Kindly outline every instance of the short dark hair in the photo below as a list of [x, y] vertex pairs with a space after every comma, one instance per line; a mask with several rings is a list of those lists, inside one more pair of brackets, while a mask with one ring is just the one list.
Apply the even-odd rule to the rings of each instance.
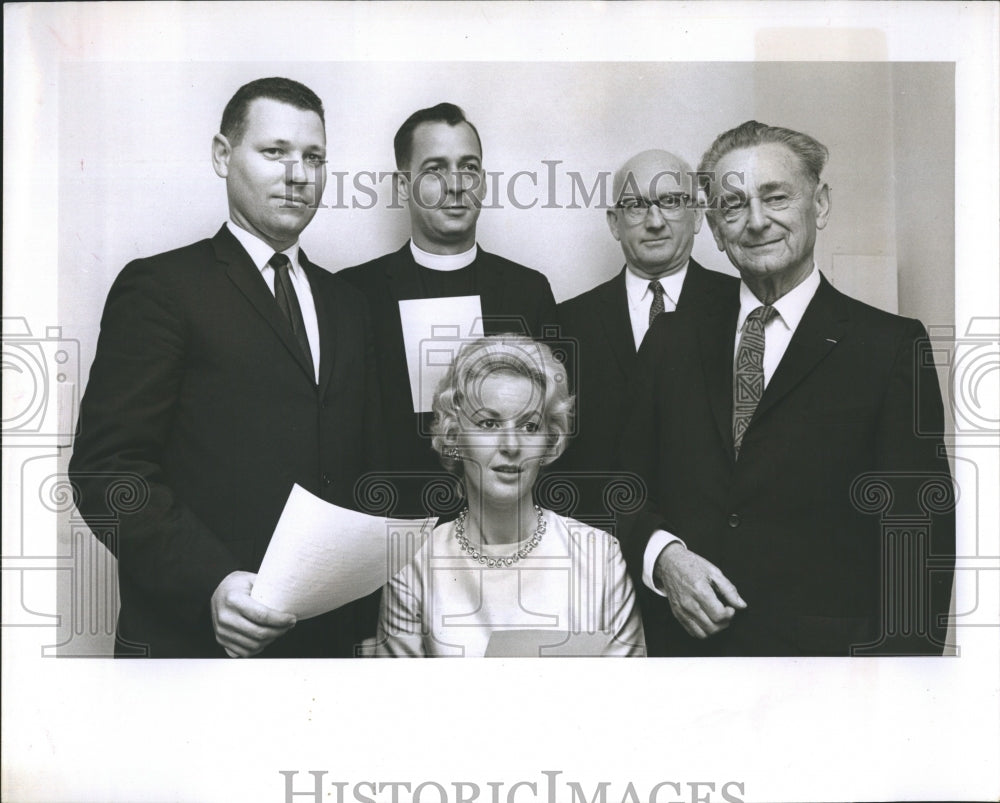
[[809, 135], [786, 128], [767, 125], [754, 120], [750, 120], [718, 136], [703, 156], [698, 167], [699, 179], [711, 182], [718, 161], [729, 152], [739, 149], [758, 146], [767, 143], [775, 143], [785, 145], [797, 156], [803, 168], [815, 183], [819, 183], [821, 174], [827, 160], [829, 153], [826, 147]]
[[261, 98], [270, 99], [284, 103], [304, 111], [312, 111], [318, 115], [325, 126], [325, 119], [322, 101], [311, 89], [296, 81], [282, 77], [270, 77], [254, 80], [240, 87], [227, 104], [224, 110], [220, 126], [220, 133], [234, 145], [239, 144], [246, 130], [247, 112], [252, 101]]
[[412, 156], [413, 134], [416, 127], [423, 123], [432, 122], [441, 122], [454, 126], [464, 123], [468, 124], [475, 135], [480, 151], [482, 155], [482, 143], [476, 127], [466, 118], [462, 109], [455, 104], [443, 102], [432, 107], [419, 110], [410, 115], [397, 132], [394, 138], [394, 150], [397, 169], [408, 167]]

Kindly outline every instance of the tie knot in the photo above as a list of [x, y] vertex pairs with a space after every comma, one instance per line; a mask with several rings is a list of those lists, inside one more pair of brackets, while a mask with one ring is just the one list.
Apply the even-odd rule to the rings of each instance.
[[748, 322], [760, 322], [761, 326], [765, 326], [769, 322], [778, 314], [777, 310], [772, 306], [769, 305], [765, 306], [760, 306], [754, 309], [748, 316]]
[[290, 260], [284, 253], [277, 252], [268, 260], [268, 265], [272, 267], [277, 272], [285, 271], [286, 273], [290, 268]]
[[664, 294], [664, 290], [661, 284], [657, 280], [653, 280], [648, 285], [649, 289], [653, 294], [657, 298], [662, 298]]

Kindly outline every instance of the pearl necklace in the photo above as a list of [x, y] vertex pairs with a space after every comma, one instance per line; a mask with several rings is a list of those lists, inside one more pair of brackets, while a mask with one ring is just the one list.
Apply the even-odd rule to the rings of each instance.
[[536, 504], [534, 506], [538, 519], [536, 530], [524, 546], [520, 546], [516, 551], [509, 556], [496, 558], [485, 555], [471, 545], [465, 534], [465, 524], [469, 510], [468, 506], [463, 509], [455, 521], [455, 537], [459, 544], [462, 551], [467, 553], [468, 557], [477, 562], [488, 567], [510, 567], [526, 556], [538, 546], [546, 530], [546, 523], [543, 517], [543, 510]]

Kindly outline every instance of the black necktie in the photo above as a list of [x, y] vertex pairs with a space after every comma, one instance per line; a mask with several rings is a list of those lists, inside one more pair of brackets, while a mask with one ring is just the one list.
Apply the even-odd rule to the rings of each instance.
[[277, 305], [289, 323], [294, 334], [310, 366], [313, 365], [313, 361], [300, 306], [289, 275], [290, 267], [290, 262], [287, 256], [281, 253], [275, 253], [267, 263], [274, 269], [275, 275], [274, 289]]
[[665, 311], [664, 296], [664, 291], [662, 286], [659, 281], [655, 280], [649, 283], [649, 288], [654, 297], [651, 305], [649, 314], [648, 325], [651, 326], [656, 316]]
[[776, 308], [769, 306], [760, 306], [753, 310], [746, 320], [737, 350], [734, 373], [733, 430], [735, 454], [738, 458], [742, 440], [762, 396], [764, 388], [763, 360], [765, 345], [765, 326], [777, 313]]

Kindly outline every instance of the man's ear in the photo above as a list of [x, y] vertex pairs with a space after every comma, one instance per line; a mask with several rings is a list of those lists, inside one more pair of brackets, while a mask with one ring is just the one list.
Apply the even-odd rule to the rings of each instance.
[[620, 242], [619, 223], [617, 209], [607, 209], [606, 215], [606, 219], [610, 230], [615, 240]]
[[393, 179], [395, 183], [397, 197], [408, 202], [410, 198], [410, 180], [409, 171], [404, 171], [396, 170], [393, 175]]
[[212, 147], [212, 161], [214, 170], [219, 177], [226, 178], [228, 175], [228, 166], [230, 157], [232, 152], [232, 148], [228, 139], [220, 133], [213, 136]]
[[725, 251], [725, 241], [718, 228], [718, 225], [711, 214], [706, 214], [709, 227], [719, 251]]
[[824, 182], [815, 192], [814, 197], [816, 224], [816, 229], [822, 229], [826, 226], [831, 208], [830, 189], [828, 185]]
[[700, 231], [704, 217], [705, 217], [704, 209], [700, 206], [697, 206], [694, 211], [695, 216], [695, 220], [693, 228], [694, 233], [696, 234]]

